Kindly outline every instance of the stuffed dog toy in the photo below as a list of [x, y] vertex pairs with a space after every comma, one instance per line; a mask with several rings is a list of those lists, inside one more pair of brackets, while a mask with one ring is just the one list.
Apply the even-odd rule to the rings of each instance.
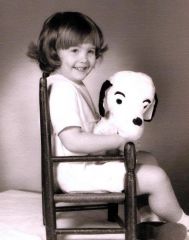
[[100, 91], [99, 106], [99, 111], [102, 118], [97, 124], [94, 129], [94, 133], [99, 134], [103, 134], [107, 135], [112, 134], [118, 134], [123, 137], [129, 141], [135, 141], [139, 139], [142, 135], [144, 128], [144, 121], [148, 121], [152, 120], [157, 104], [157, 98], [155, 92], [155, 87], [151, 78], [147, 75], [143, 73], [130, 71], [122, 71], [114, 74], [110, 79], [105, 81], [102, 86]]

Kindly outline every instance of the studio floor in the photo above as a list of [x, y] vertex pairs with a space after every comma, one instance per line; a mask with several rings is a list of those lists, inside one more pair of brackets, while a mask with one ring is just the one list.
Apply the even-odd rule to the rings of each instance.
[[[7, 191], [0, 193], [0, 240], [45, 240], [45, 229], [43, 225], [42, 219], [42, 215], [41, 194], [37, 193], [22, 191], [12, 190]], [[98, 226], [99, 224], [104, 227], [108, 224], [106, 220], [107, 218], [105, 209], [98, 211], [90, 211], [90, 215], [88, 211], [85, 211], [79, 214], [73, 213], [75, 212], [64, 213], [64, 219], [63, 221], [60, 214], [58, 222], [58, 227], [67, 226], [65, 227], [81, 226], [79, 227], [90, 226]], [[76, 239], [88, 240], [104, 239], [109, 240], [114, 239], [124, 239], [123, 234], [113, 235], [108, 234], [106, 235], [86, 235], [82, 236], [76, 235], [65, 235], [60, 237], [59, 240]]]
[[[42, 215], [42, 211], [41, 194], [32, 192], [13, 190], [8, 190], [10, 191], [0, 192], [0, 240], [46, 240], [45, 233], [45, 227], [43, 226]], [[59, 215], [57, 223], [58, 227], [98, 227], [104, 227], [108, 226], [114, 223], [107, 223], [107, 214], [106, 210], [100, 210], [98, 211], [83, 211], [78, 213], [72, 212], [64, 213], [64, 220], [61, 214]], [[113, 235], [109, 234], [104, 235], [63, 235], [58, 238], [58, 240], [69, 240], [73, 239], [82, 240], [99, 240], [97, 239], [106, 240], [123, 240], [125, 235], [121, 234]], [[170, 240], [180, 240], [174, 238], [170, 232]], [[122, 209], [119, 209], [121, 216]]]

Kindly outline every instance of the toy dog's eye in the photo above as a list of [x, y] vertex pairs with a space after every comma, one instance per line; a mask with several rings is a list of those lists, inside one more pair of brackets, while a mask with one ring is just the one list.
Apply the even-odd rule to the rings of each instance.
[[122, 104], [122, 100], [120, 99], [116, 99], [116, 103], [118, 104]]
[[[119, 91], [117, 91], [117, 93], [116, 91], [114, 95], [120, 95], [125, 98], [125, 94]], [[116, 100], [117, 105], [118, 104], [122, 104], [122, 99], [118, 98]]]

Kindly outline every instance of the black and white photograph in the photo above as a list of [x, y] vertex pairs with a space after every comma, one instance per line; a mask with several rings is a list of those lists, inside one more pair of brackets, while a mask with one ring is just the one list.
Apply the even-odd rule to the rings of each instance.
[[189, 240], [189, 64], [189, 0], [183, 0], [142, 0], [15, 0], [11, 1], [0, 0], [0, 138], [0, 240], [168, 240]]

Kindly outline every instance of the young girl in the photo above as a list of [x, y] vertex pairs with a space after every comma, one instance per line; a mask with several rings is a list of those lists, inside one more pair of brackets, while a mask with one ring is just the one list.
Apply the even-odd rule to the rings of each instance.
[[[93, 69], [98, 59], [102, 57], [107, 48], [104, 42], [103, 35], [99, 27], [87, 16], [77, 12], [59, 12], [49, 17], [44, 23], [37, 45], [31, 44], [29, 48], [28, 55], [39, 63], [40, 68], [48, 78], [50, 97], [50, 113], [54, 134], [56, 155], [70, 156], [71, 155], [84, 155], [102, 151], [110, 150], [119, 148], [125, 144], [126, 140], [118, 135], [96, 135], [92, 133], [93, 128], [99, 117], [95, 110], [94, 106], [83, 81]], [[153, 212], [166, 221], [182, 223], [189, 229], [189, 217], [182, 210], [177, 200], [168, 177], [164, 171], [158, 166], [150, 163], [153, 158], [149, 153], [137, 153], [138, 162], [146, 162], [146, 164], [138, 164], [137, 169], [137, 194], [149, 194], [149, 204]], [[101, 164], [97, 163], [63, 163], [59, 164], [57, 172], [57, 177], [60, 188], [64, 191], [122, 191], [125, 172], [123, 163], [119, 162], [112, 162]]]

